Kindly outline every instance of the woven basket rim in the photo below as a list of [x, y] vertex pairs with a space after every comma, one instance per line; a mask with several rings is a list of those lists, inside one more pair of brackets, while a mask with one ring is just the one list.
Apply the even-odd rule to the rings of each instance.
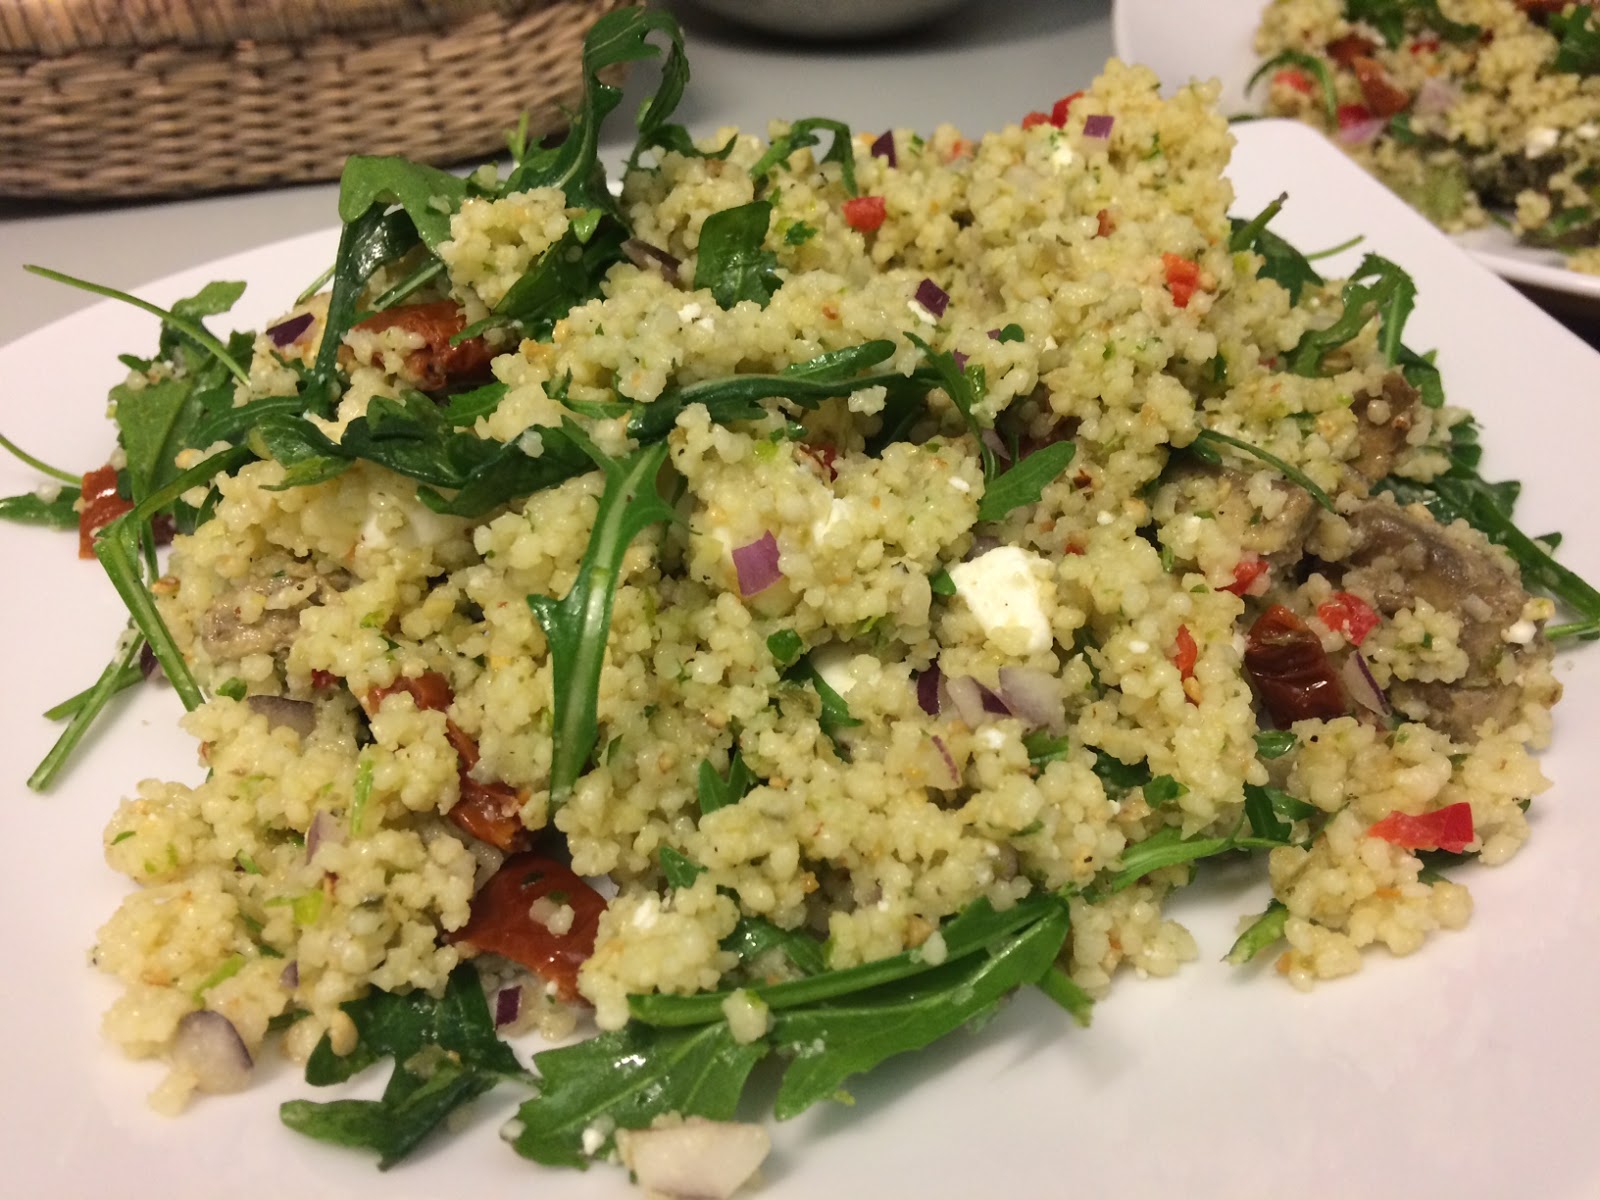
[[244, 41], [301, 44], [331, 35], [389, 35], [428, 31], [446, 32], [457, 22], [490, 11], [510, 20], [561, 0], [234, 0], [42, 0], [0, 0], [0, 54], [54, 58], [92, 50], [150, 50], [169, 47], [218, 48]]

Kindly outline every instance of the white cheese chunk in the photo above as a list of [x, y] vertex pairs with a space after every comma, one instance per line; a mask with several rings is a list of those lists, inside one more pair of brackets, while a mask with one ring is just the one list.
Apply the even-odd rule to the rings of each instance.
[[1042, 557], [1017, 547], [1003, 546], [950, 568], [949, 573], [958, 595], [963, 599], [991, 641], [1002, 638], [1012, 652], [1037, 653], [1050, 646], [1052, 639], [1045, 584], [1035, 573], [1037, 567], [1048, 565]]

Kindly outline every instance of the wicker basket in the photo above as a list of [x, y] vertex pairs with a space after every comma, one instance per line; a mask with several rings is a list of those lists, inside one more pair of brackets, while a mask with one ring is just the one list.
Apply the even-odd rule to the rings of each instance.
[[215, 0], [0, 0], [0, 196], [87, 199], [162, 196], [336, 178], [347, 155], [396, 153], [440, 165], [492, 155], [525, 111], [535, 136], [560, 129], [581, 91], [580, 48], [589, 25], [624, 0]]

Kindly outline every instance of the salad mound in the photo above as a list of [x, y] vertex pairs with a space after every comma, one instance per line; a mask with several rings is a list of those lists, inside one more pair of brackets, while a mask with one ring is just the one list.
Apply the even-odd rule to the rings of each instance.
[[1499, 222], [1528, 246], [1563, 250], [1571, 269], [1600, 274], [1600, 212], [1595, 199], [1600, 173], [1600, 33], [1594, 21], [1594, 6], [1547, 0], [1272, 0], [1263, 13], [1255, 47], [1264, 60], [1255, 77], [1268, 114], [1301, 119], [1324, 131], [1352, 157], [1444, 230], [1459, 231]]
[[[501, 1082], [524, 1099], [502, 1132], [518, 1153], [549, 1166], [621, 1157], [648, 1188], [725, 1196], [761, 1162], [767, 1133], [733, 1121], [753, 1069], [777, 1064], [776, 1118], [848, 1096], [852, 1078], [981, 1020], [1021, 987], [1038, 987], [1083, 1025], [1119, 974], [1169, 976], [1203, 951], [1162, 906], [1216, 860], [1254, 860], [1274, 899], [1242, 919], [1231, 962], [1268, 957], [1296, 987], [1352, 972], [1375, 943], [1403, 955], [1471, 915], [1456, 862], [1504, 863], [1524, 842], [1553, 702], [1552, 641], [1597, 633], [1600, 597], [1512, 524], [1516, 487], [1479, 477], [1476, 423], [1446, 403], [1440, 368], [1403, 341], [1416, 290], [1401, 266], [1369, 254], [1349, 280], [1327, 280], [1270, 226], [1280, 206], [1230, 218], [1229, 132], [1205, 86], [1162, 100], [1151, 72], [1114, 63], [1086, 89], [974, 141], [949, 128], [860, 132], [815, 116], [695, 140], [670, 118], [689, 73], [671, 17], [631, 8], [600, 19], [585, 46], [586, 98], [561, 146], [511, 145], [512, 165], [460, 178], [394, 158], [353, 158], [341, 184], [342, 235], [331, 274], [260, 333], [212, 334], [243, 285], [220, 283], [162, 313], [161, 343], [112, 394], [120, 442], [109, 466], [54, 494], [5, 500], [0, 515], [77, 526], [130, 608], [129, 632], [99, 682], [58, 710], [67, 729], [31, 782], [47, 787], [111, 695], [160, 669], [186, 707], [204, 778], [142, 784], [106, 827], [106, 860], [138, 885], [100, 932], [94, 961], [124, 985], [104, 1028], [123, 1051], [169, 1064], [158, 1107], [248, 1086], [262, 1055], [286, 1053], [319, 1089], [385, 1068], [380, 1098], [308, 1096], [281, 1107], [292, 1129], [396, 1163]], [[621, 100], [606, 68], [657, 55], [663, 71], [615, 197], [597, 157], [601, 124]], [[535, 1030], [559, 1049], [506, 1041]]]

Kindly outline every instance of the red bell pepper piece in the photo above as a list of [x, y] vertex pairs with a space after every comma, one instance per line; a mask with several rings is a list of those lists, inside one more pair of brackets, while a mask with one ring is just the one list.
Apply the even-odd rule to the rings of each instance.
[[1428, 813], [1413, 816], [1400, 812], [1393, 812], [1370, 827], [1367, 834], [1409, 850], [1442, 850], [1460, 855], [1476, 836], [1470, 804], [1459, 802]]

